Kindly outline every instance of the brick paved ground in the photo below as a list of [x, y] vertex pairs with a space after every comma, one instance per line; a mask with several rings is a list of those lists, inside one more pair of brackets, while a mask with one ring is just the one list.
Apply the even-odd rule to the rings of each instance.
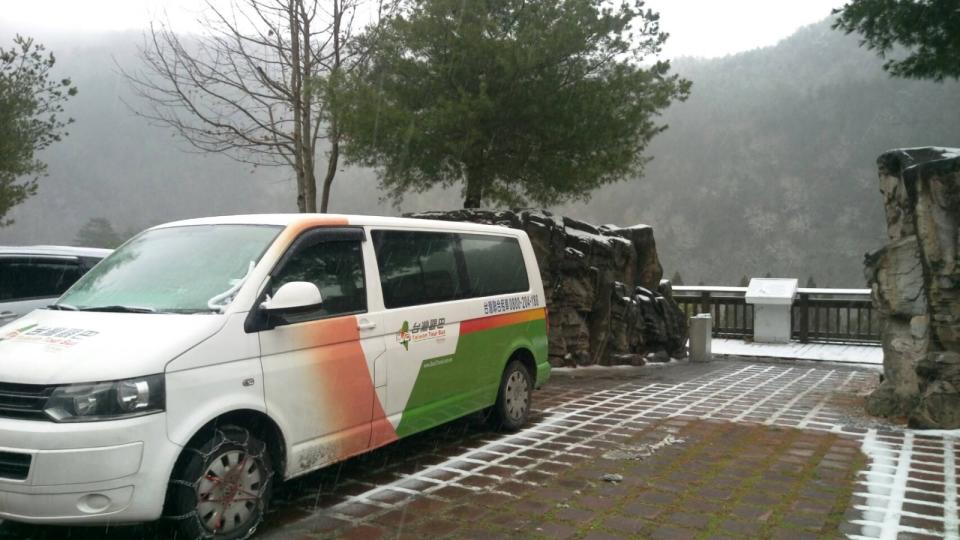
[[[283, 486], [260, 535], [265, 538], [620, 538], [940, 538], [957, 539], [957, 485], [955, 437], [906, 431], [862, 415], [862, 397], [877, 383], [877, 372], [823, 364], [768, 363], [725, 361], [704, 365], [680, 364], [632, 369], [588, 369], [561, 373], [535, 397], [538, 410], [531, 425], [515, 435], [490, 432], [475, 418], [460, 420]], [[0, 523], [0, 538], [163, 537], [170, 532], [161, 527], [82, 530], [26, 527]]]

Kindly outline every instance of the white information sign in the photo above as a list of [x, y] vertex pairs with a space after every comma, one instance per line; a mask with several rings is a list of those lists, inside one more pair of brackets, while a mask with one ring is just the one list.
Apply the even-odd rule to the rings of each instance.
[[790, 278], [751, 278], [745, 297], [747, 303], [756, 304], [764, 304], [787, 305], [792, 304], [793, 300], [796, 295], [798, 287], [798, 280]]
[[798, 280], [790, 278], [753, 278], [750, 282], [745, 297], [745, 302], [754, 305], [754, 338], [755, 342], [780, 343], [789, 342], [791, 335], [791, 307], [798, 288]]

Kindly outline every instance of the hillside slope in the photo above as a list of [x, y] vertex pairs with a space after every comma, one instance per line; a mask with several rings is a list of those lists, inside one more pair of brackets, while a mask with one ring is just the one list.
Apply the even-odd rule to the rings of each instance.
[[687, 284], [699, 282], [736, 285], [742, 276], [773, 275], [806, 279], [812, 275], [819, 286], [863, 286], [862, 255], [880, 246], [884, 237], [882, 202], [876, 185], [876, 157], [889, 148], [931, 145], [960, 146], [960, 84], [889, 79], [875, 55], [858, 47], [856, 38], [831, 30], [826, 21], [803, 29], [776, 46], [713, 60], [678, 60], [674, 68], [695, 83], [690, 100], [673, 106], [663, 117], [670, 127], [653, 141], [646, 176], [638, 181], [621, 183], [597, 193], [589, 204], [568, 207], [567, 211], [585, 219], [625, 223], [640, 220], [654, 225], [667, 276], [679, 269]]

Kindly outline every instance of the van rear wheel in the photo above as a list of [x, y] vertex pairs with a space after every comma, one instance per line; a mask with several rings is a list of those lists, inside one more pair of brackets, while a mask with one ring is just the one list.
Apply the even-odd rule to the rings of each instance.
[[238, 540], [250, 537], [262, 521], [269, 499], [273, 474], [266, 445], [244, 428], [236, 426], [224, 426], [212, 430], [209, 435], [198, 443], [187, 447], [171, 478], [167, 501], [168, 516], [175, 521], [178, 532], [188, 539]]
[[514, 360], [507, 365], [502, 377], [496, 402], [493, 408], [490, 418], [495, 428], [510, 431], [515, 431], [521, 428], [528, 420], [530, 411], [533, 385], [532, 377], [524, 365], [520, 361]]

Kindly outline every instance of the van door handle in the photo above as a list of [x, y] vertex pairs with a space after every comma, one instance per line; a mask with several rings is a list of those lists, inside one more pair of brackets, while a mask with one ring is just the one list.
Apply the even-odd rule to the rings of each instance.
[[12, 320], [16, 318], [16, 314], [14, 312], [8, 311], [3, 311], [1, 312], [0, 313], [0, 321], [5, 321]]
[[358, 324], [358, 330], [371, 330], [376, 327], [376, 323], [362, 319]]

